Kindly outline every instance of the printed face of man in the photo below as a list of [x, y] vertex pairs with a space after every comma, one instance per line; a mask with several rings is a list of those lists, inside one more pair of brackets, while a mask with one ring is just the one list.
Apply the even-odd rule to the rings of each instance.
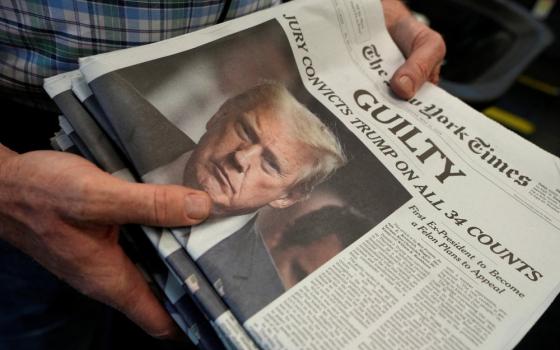
[[184, 178], [186, 186], [195, 186], [207, 192], [213, 201], [213, 214], [217, 216], [229, 216], [251, 212], [268, 204], [274, 207], [280, 208], [289, 206], [299, 199], [298, 195], [289, 191], [307, 165], [313, 161], [313, 153], [311, 149], [293, 136], [290, 124], [286, 119], [276, 115], [277, 111], [266, 107], [256, 107], [251, 110], [226, 113], [216, 121], [212, 120], [208, 125], [206, 134], [202, 137], [187, 164], [185, 170]]

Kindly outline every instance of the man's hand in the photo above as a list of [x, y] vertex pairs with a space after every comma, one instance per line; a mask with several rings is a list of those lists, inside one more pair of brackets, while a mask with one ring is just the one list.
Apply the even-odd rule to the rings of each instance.
[[173, 336], [176, 328], [173, 322], [154, 296], [140, 273], [122, 251], [117, 242], [120, 224], [133, 223], [160, 226], [178, 226], [195, 224], [206, 218], [211, 206], [209, 198], [205, 193], [180, 186], [161, 186], [129, 183], [104, 173], [88, 161], [76, 156], [52, 151], [40, 151], [19, 155], [0, 145], [0, 236], [32, 257], [46, 268], [86, 295], [110, 305], [121, 311], [151, 335], [164, 338]]
[[434, 31], [414, 18], [410, 12], [400, 0], [383, 0], [382, 3], [387, 27], [390, 34], [393, 39], [407, 59], [405, 63], [395, 72], [390, 82], [392, 90], [400, 97], [404, 99], [408, 99], [412, 98], [425, 81], [429, 81], [436, 84], [439, 80], [440, 69], [446, 51], [445, 44], [440, 34]]

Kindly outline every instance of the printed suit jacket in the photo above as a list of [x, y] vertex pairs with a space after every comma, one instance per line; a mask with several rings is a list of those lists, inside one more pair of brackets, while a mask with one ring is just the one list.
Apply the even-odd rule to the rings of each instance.
[[265, 245], [261, 235], [257, 230], [255, 224], [256, 216], [240, 229], [211, 248], [196, 261], [211, 283], [222, 297], [235, 315], [240, 321], [244, 322], [279, 296], [285, 291], [274, 263]]

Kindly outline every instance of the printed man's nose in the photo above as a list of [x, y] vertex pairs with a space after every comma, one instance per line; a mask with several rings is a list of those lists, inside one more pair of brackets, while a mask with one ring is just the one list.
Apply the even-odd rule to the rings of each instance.
[[252, 164], [257, 158], [261, 152], [261, 147], [258, 145], [250, 145], [237, 149], [233, 155], [233, 160], [234, 166], [238, 172], [246, 172], [250, 168]]

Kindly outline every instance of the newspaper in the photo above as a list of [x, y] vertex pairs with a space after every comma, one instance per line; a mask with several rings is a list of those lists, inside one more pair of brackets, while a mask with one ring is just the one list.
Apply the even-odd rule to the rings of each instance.
[[[76, 100], [95, 99], [98, 112], [88, 110], [126, 159], [128, 166], [142, 181], [186, 185], [207, 190], [214, 202], [213, 218], [195, 228], [153, 229], [154, 245], [166, 262], [166, 243], [182, 257], [166, 265], [173, 273], [194, 262], [203, 274], [192, 280], [189, 273], [178, 276], [208, 318], [219, 325], [220, 315], [227, 315], [227, 326], [218, 329], [235, 347], [273, 349], [385, 349], [402, 348], [467, 349], [508, 349], [513, 348], [558, 294], [560, 275], [556, 250], [560, 243], [560, 160], [488, 119], [429, 82], [409, 101], [400, 101], [389, 91], [388, 78], [405, 61], [386, 31], [380, 3], [375, 0], [296, 1], [187, 35], [145, 46], [84, 58], [79, 68], [91, 92]], [[214, 288], [195, 298], [201, 282]], [[216, 312], [211, 305], [222, 302], [226, 308]]]

